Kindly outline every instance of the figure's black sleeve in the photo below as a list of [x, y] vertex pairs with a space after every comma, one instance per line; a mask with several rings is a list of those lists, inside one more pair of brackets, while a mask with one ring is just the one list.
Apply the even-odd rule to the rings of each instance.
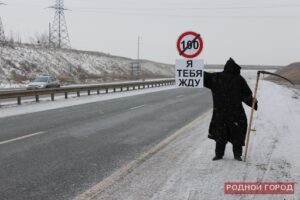
[[[249, 87], [246, 81], [243, 77], [241, 77], [241, 81], [242, 95], [242, 101], [250, 107], [252, 107], [253, 98], [251, 89]], [[254, 107], [255, 110], [257, 110], [258, 106], [258, 102], [257, 101]]]
[[205, 72], [204, 73], [204, 87], [206, 87], [210, 89], [212, 89], [214, 80], [212, 79], [214, 79], [214, 75], [213, 73]]

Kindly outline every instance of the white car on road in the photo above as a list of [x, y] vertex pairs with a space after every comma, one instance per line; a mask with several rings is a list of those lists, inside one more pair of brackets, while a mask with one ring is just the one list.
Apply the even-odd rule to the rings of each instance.
[[55, 79], [54, 77], [50, 76], [46, 75], [48, 76], [39, 76], [37, 77], [27, 85], [27, 89], [35, 89], [52, 88], [58, 88], [60, 87], [60, 83], [59, 80]]

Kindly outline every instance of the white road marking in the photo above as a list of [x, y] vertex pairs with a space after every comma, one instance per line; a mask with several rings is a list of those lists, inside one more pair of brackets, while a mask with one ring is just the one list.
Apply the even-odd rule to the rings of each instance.
[[142, 105], [140, 106], [135, 107], [129, 109], [132, 110], [133, 110], [144, 107], [146, 105]]
[[0, 145], [9, 143], [20, 140], [31, 137], [42, 134], [46, 133], [42, 131], [43, 132], [39, 132], [27, 135], [12, 139], [4, 141], [2, 141], [1, 140]]
[[78, 196], [73, 199], [76, 200], [94, 200], [97, 196], [99, 194], [123, 178], [128, 174], [132, 172], [134, 169], [138, 167], [143, 163], [165, 147], [181, 135], [192, 130], [192, 128], [198, 125], [198, 121], [202, 119], [207, 116], [207, 115], [212, 113], [212, 109], [209, 110], [185, 126], [178, 130], [173, 134], [168, 137], [155, 146], [147, 152], [143, 153], [140, 157], [135, 160], [132, 161], [111, 175], [90, 188]]
[[178, 97], [176, 98], [184, 97], [184, 95], [180, 95], [175, 97]]

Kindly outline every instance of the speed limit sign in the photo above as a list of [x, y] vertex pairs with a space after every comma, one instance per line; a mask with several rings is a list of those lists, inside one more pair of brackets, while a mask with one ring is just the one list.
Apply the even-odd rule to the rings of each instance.
[[180, 35], [177, 41], [177, 48], [179, 55], [184, 57], [184, 59], [177, 59], [175, 65], [175, 74], [176, 86], [182, 88], [203, 88], [204, 84], [204, 61], [200, 59], [195, 59], [201, 52], [203, 48], [203, 41], [199, 33], [189, 31]]
[[177, 49], [179, 53], [179, 55], [184, 57], [187, 58], [194, 58], [198, 56], [201, 52], [203, 48], [203, 41], [200, 35], [201, 34], [199, 34], [195, 32], [189, 31], [180, 35], [180, 36], [177, 41]]

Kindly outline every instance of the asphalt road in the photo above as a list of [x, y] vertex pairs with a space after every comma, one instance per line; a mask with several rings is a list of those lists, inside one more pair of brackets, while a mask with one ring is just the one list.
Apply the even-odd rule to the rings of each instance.
[[205, 89], [174, 89], [164, 91], [76, 106], [0, 119], [0, 200], [26, 200], [71, 199], [105, 178], [149, 149], [212, 107], [211, 93]]

